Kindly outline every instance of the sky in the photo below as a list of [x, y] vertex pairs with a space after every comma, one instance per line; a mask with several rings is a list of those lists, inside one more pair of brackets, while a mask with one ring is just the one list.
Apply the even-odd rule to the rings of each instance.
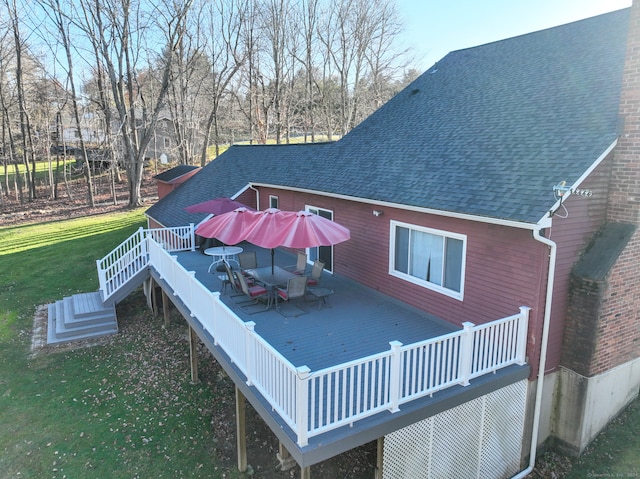
[[412, 47], [415, 51], [415, 60], [412, 64], [418, 65], [421, 71], [425, 71], [449, 52], [492, 42], [564, 24], [631, 6], [631, 0], [396, 0], [400, 16], [404, 22], [406, 32], [402, 37], [404, 47]]

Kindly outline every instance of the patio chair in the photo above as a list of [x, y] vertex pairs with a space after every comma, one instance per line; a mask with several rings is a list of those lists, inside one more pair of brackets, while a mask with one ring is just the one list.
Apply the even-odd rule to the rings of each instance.
[[224, 294], [225, 292], [226, 294], [226, 289], [227, 285], [231, 285], [233, 289], [233, 285], [232, 280], [229, 276], [227, 272], [223, 273], [225, 274], [219, 274], [217, 278], [221, 281], [221, 285], [220, 292]]
[[[225, 270], [225, 274], [218, 277], [223, 281], [223, 291], [226, 291], [226, 286], [230, 285], [235, 294], [230, 297], [244, 296], [244, 292], [242, 291], [240, 283], [235, 279], [232, 269], [226, 261], [223, 261], [224, 268]], [[253, 286], [254, 284], [253, 280], [249, 278], [246, 285]]]
[[285, 266], [284, 270], [285, 269], [295, 274], [301, 275], [305, 274], [307, 265], [307, 257], [306, 253], [298, 252], [297, 255], [297, 263], [294, 265]]
[[296, 299], [298, 308], [304, 312], [306, 312], [299, 303], [304, 300], [306, 291], [307, 277], [305, 276], [297, 276], [292, 278], [288, 279], [286, 289], [278, 288], [276, 292], [276, 308], [283, 314], [278, 307], [278, 299], [291, 303]]
[[320, 282], [322, 273], [325, 267], [325, 263], [322, 259], [318, 259], [314, 261], [312, 268], [311, 273], [308, 279], [307, 284], [309, 286], [318, 286]]
[[[234, 276], [239, 284], [242, 291], [247, 297], [251, 300], [250, 303], [256, 306], [261, 299], [267, 299], [267, 304], [266, 308], [262, 311], [266, 311], [270, 308], [270, 304], [268, 290], [262, 286], [257, 285], [249, 286], [246, 281], [245, 277], [241, 274], [234, 272]], [[242, 309], [251, 314], [261, 311], [260, 310], [256, 311], [248, 311], [243, 304]]]
[[255, 251], [245, 251], [237, 255], [240, 269], [242, 273], [246, 276], [245, 270], [257, 268], [257, 259]]

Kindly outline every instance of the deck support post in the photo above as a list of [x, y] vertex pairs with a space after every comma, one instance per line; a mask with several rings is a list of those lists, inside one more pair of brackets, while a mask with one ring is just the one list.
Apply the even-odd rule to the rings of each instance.
[[159, 313], [157, 301], [157, 286], [155, 281], [153, 277], [150, 277], [150, 297], [152, 313], [153, 318], [156, 319]]
[[247, 472], [247, 459], [246, 436], [246, 409], [245, 407], [246, 399], [238, 387], [235, 387], [236, 397], [236, 426], [237, 444], [238, 470], [241, 472]]
[[301, 467], [301, 470], [300, 479], [311, 479], [311, 475], [310, 468], [309, 466], [305, 467]]
[[191, 382], [198, 382], [198, 367], [197, 346], [198, 338], [196, 333], [194, 329], [189, 325], [189, 334], [190, 356]]
[[162, 307], [163, 309], [164, 325], [166, 329], [169, 325], [169, 314], [170, 302], [168, 297], [164, 289], [162, 289]]
[[376, 463], [375, 470], [375, 479], [382, 479], [383, 475], [383, 463], [384, 441], [384, 436], [377, 439]]
[[279, 441], [279, 445], [278, 449], [277, 458], [280, 465], [279, 469], [282, 471], [286, 471], [291, 469], [297, 465], [295, 459], [291, 456], [290, 452], [286, 449], [282, 441]]

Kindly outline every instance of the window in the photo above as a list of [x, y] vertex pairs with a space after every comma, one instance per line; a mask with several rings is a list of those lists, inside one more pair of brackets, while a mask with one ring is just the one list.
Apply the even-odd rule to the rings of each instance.
[[279, 198], [278, 196], [270, 195], [269, 198], [269, 207], [272, 208], [279, 208]]
[[165, 137], [164, 140], [164, 147], [166, 148], [170, 148], [171, 144], [171, 142], [169, 138]]
[[398, 222], [391, 220], [390, 267], [390, 274], [434, 290], [458, 299], [462, 299], [466, 250], [466, 236]]
[[[306, 249], [308, 260], [312, 262], [317, 259], [324, 261], [325, 265], [325, 271], [329, 272], [333, 272], [333, 246], [318, 246], [320, 247], [308, 248]], [[333, 211], [309, 205], [305, 205], [305, 210], [330, 220], [334, 219]]]

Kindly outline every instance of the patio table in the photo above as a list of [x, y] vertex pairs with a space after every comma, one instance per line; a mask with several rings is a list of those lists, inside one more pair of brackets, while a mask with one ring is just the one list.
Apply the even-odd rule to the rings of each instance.
[[308, 287], [308, 292], [318, 300], [318, 309], [322, 309], [322, 305], [326, 304], [327, 297], [335, 293], [332, 289], [321, 287]]
[[277, 304], [276, 290], [278, 286], [282, 286], [286, 285], [288, 280], [298, 276], [278, 266], [273, 266], [273, 274], [271, 265], [262, 267], [244, 270], [246, 274], [254, 278], [258, 282], [264, 285], [269, 291], [269, 306], [271, 305], [273, 300], [275, 299]]
[[237, 255], [243, 251], [243, 248], [235, 246], [226, 246], [222, 247], [214, 247], [205, 249], [203, 254], [207, 255], [212, 256], [212, 263], [208, 269], [209, 273], [213, 267], [221, 263], [226, 260], [227, 262], [232, 261], [236, 262], [239, 268], [239, 263], [237, 259]]

